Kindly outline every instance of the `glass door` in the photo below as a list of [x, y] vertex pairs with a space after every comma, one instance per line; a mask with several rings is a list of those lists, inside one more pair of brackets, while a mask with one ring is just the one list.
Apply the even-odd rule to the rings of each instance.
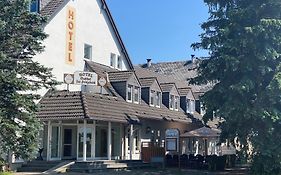
[[60, 159], [60, 153], [59, 149], [60, 145], [59, 142], [60, 144], [60, 127], [58, 126], [52, 126], [51, 133], [51, 159], [56, 160], [56, 159]]
[[[93, 133], [93, 128], [91, 127], [87, 127], [86, 130], [86, 156], [87, 158], [91, 158], [92, 156], [92, 143], [93, 135], [92, 131]], [[78, 133], [78, 157], [79, 159], [83, 158], [83, 130], [84, 130], [83, 126], [79, 126]]]

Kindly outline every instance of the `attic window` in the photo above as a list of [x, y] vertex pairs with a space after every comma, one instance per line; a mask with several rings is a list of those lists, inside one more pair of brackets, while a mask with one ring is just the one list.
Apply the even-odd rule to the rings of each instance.
[[155, 92], [156, 91], [152, 90], [150, 92], [150, 105], [153, 106], [154, 106], [154, 100]]
[[112, 53], [111, 52], [110, 61], [110, 66], [114, 68], [116, 68], [116, 54]]
[[175, 110], [178, 110], [179, 101], [179, 97], [177, 95], [175, 98]]
[[139, 98], [140, 94], [139, 91], [140, 93], [140, 88], [138, 87], [134, 87], [134, 101], [135, 103], [139, 103]]
[[155, 99], [156, 97], [156, 106], [159, 107], [160, 107], [161, 101], [161, 92], [157, 92], [156, 95]]
[[123, 70], [122, 69], [122, 60], [121, 56], [118, 56], [117, 61], [117, 69]]
[[88, 44], [84, 44], [84, 58], [88, 59], [92, 59], [92, 46]]
[[170, 101], [169, 99], [170, 105], [170, 109], [174, 109], [175, 100], [175, 96], [174, 95], [170, 95]]
[[132, 85], [128, 85], [127, 90], [127, 100], [131, 102], [132, 102], [132, 92], [133, 86]]
[[192, 100], [188, 99], [186, 101], [186, 111], [187, 113], [191, 113], [191, 101]]

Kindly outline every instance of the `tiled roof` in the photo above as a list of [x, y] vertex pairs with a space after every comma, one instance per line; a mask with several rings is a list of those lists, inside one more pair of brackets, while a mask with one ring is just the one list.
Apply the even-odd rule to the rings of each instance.
[[85, 117], [85, 113], [82, 99], [82, 95], [81, 93], [73, 92], [69, 92], [67, 93], [63, 91], [59, 92], [53, 93], [47, 93], [42, 99], [39, 104], [40, 104], [40, 110], [37, 114], [38, 117], [44, 119], [44, 118], [53, 119], [81, 119]]
[[156, 78], [154, 77], [148, 77], [146, 78], [139, 78], [139, 82], [140, 80], [141, 87], [150, 87], [156, 80]]
[[219, 137], [221, 132], [222, 131], [216, 130], [218, 129], [213, 129], [206, 127], [201, 127], [203, 128], [199, 128], [185, 133], [180, 136], [183, 137]]
[[85, 61], [86, 64], [88, 68], [99, 75], [106, 75], [105, 73], [117, 71], [117, 70], [111, 67], [98, 63], [91, 61]]
[[132, 71], [118, 71], [114, 72], [110, 72], [108, 73], [110, 82], [122, 82], [126, 81], [131, 77], [133, 76], [134, 72]]
[[58, 9], [62, 4], [70, 0], [50, 0], [42, 9], [40, 12], [41, 15], [44, 16], [49, 17], [53, 15]]
[[160, 85], [162, 92], [170, 92], [175, 85], [174, 83], [160, 83]]
[[185, 87], [187, 88], [178, 88], [179, 94], [181, 96], [186, 96], [191, 90], [191, 88], [189, 87]]
[[189, 84], [190, 79], [195, 77], [198, 75], [197, 71], [200, 61], [198, 60], [194, 62], [190, 61], [165, 62], [157, 63], [152, 63], [150, 67], [146, 67], [148, 66], [146, 64], [138, 66], [135, 66], [135, 70], [142, 76], [144, 76], [148, 74], [152, 74], [157, 77], [159, 82], [162, 83], [173, 82], [176, 84], [177, 88], [183, 88], [188, 86], [191, 87], [193, 92], [205, 92], [211, 89], [213, 85], [211, 84], [203, 85], [199, 85]]
[[182, 122], [186, 123], [190, 123], [191, 119], [181, 110], [177, 111], [173, 111], [163, 106], [161, 108], [151, 107], [142, 101], [141, 104], [136, 104], [127, 102], [122, 98], [105, 95], [80, 92], [54, 91], [56, 92], [50, 92], [44, 96], [40, 102], [41, 108], [37, 115], [39, 119], [43, 120], [50, 119], [79, 119], [88, 118], [96, 120], [119, 122], [128, 122], [128, 118], [133, 118], [159, 120], [165, 120]]

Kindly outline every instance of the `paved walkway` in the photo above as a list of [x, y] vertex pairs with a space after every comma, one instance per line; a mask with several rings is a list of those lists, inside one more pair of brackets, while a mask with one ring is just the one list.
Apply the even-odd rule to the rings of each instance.
[[[169, 168], [165, 169], [154, 169], [136, 170], [108, 171], [95, 172], [91, 175], [246, 175], [248, 174], [246, 170], [244, 168], [240, 168], [230, 169], [223, 172], [213, 172], [197, 170], [175, 169], [177, 168]], [[47, 174], [41, 173], [15, 173], [15, 175], [45, 175]], [[90, 174], [82, 173], [59, 173], [62, 175], [90, 175]]]

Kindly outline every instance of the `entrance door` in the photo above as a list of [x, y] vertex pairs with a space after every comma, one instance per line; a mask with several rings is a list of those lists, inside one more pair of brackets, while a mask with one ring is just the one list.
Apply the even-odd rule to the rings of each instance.
[[72, 158], [72, 148], [73, 150], [72, 145], [72, 129], [64, 129], [64, 134], [63, 149], [63, 157], [66, 158]]
[[[93, 142], [92, 138], [93, 134], [92, 135], [93, 130], [92, 127], [86, 127], [86, 156], [87, 158], [91, 158], [92, 156], [92, 140]], [[83, 132], [84, 128], [81, 126], [79, 127], [78, 138], [78, 158], [83, 158]]]

